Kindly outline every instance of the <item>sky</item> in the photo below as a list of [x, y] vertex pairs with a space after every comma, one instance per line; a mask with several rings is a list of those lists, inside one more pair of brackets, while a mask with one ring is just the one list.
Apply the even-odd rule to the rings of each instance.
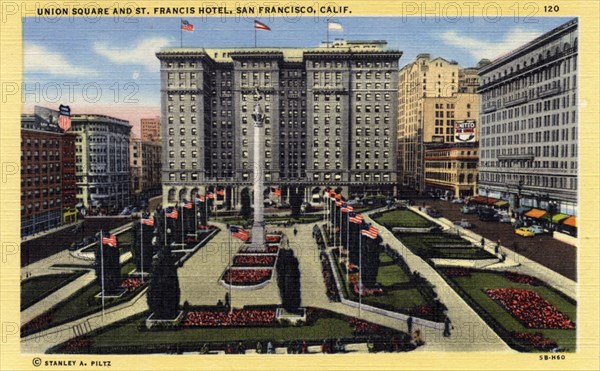
[[[139, 118], [160, 116], [160, 92], [159, 63], [154, 53], [164, 47], [179, 47], [183, 40], [183, 47], [254, 47], [254, 25], [251, 19], [208, 17], [185, 17], [195, 28], [194, 32], [184, 32], [181, 39], [180, 18], [134, 18], [36, 17], [24, 18], [23, 29], [24, 61], [24, 112], [32, 112], [34, 104], [56, 109], [61, 103], [70, 105], [73, 113], [99, 113], [129, 120], [134, 127], [134, 133], [139, 135]], [[482, 58], [493, 59], [568, 21], [570, 18], [554, 17], [519, 19], [507, 17], [492, 23], [483, 18], [460, 18], [451, 23], [431, 17], [423, 20], [419, 17], [339, 17], [331, 20], [342, 25], [343, 31], [330, 31], [330, 40], [341, 38], [348, 40], [387, 40], [389, 48], [403, 51], [399, 66], [409, 64], [420, 52], [457, 61], [461, 67], [475, 66]], [[258, 47], [314, 47], [326, 40], [326, 20], [311, 17], [261, 19], [272, 31], [257, 31]]]

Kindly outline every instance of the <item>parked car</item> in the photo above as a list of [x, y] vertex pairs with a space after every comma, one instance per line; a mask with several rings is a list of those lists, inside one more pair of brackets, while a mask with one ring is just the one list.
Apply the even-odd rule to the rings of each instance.
[[455, 220], [454, 224], [463, 228], [473, 228], [474, 226], [474, 224], [469, 221], [465, 219], [460, 219], [462, 220], [456, 221]]
[[451, 199], [447, 196], [444, 195], [440, 197], [440, 200], [447, 201], [448, 201]]
[[509, 223], [513, 220], [512, 219], [509, 214], [499, 214], [498, 218], [499, 217], [498, 221], [502, 223]]
[[464, 199], [459, 197], [460, 198], [455, 198], [451, 200], [451, 203], [456, 204], [462, 204], [464, 203]]
[[477, 213], [478, 209], [477, 206], [473, 205], [466, 205], [462, 207], [461, 212], [464, 214], [473, 214]]
[[533, 225], [529, 227], [529, 230], [536, 235], [545, 234], [546, 232], [546, 230], [542, 227], [538, 225]]
[[515, 233], [520, 236], [525, 237], [532, 237], [536, 235], [527, 227], [521, 227], [516, 229], [515, 228]]
[[442, 214], [440, 212], [435, 209], [431, 208], [428, 208], [426, 211], [427, 215], [431, 216], [429, 217], [438, 218], [442, 216]]
[[497, 213], [494, 209], [488, 208], [483, 208], [478, 211], [479, 217], [480, 220], [485, 221], [498, 221], [499, 217]]

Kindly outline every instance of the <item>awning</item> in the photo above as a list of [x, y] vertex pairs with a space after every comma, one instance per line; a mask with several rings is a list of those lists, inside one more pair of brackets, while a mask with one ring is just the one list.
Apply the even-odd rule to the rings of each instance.
[[481, 196], [470, 197], [470, 201], [477, 203], [486, 203], [486, 198]]
[[568, 218], [570, 216], [565, 214], [559, 213], [554, 215], [553, 215], [551, 219], [553, 223], [554, 223], [558, 224], [559, 223], [563, 220]]
[[522, 214], [532, 209], [528, 207], [520, 207], [514, 211], [516, 212], [514, 213]]
[[487, 198], [486, 197], [485, 203], [489, 205], [495, 205], [496, 202], [498, 202], [498, 199], [491, 197]]
[[499, 207], [508, 207], [509, 204], [508, 201], [502, 200], [500, 200], [496, 202], [495, 201], [494, 206]]
[[562, 224], [565, 225], [573, 227], [577, 227], [576, 221], [576, 217], [575, 216], [571, 216], [564, 220]]
[[524, 216], [533, 218], [540, 219], [546, 216], [547, 212], [544, 210], [535, 209], [531, 209], [530, 211], [524, 214]]

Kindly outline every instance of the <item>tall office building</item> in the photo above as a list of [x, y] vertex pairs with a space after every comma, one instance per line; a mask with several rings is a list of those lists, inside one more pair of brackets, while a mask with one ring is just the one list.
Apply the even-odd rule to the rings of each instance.
[[144, 118], [140, 119], [141, 131], [141, 140], [146, 141], [160, 142], [160, 117], [155, 117], [153, 118]]
[[513, 207], [524, 206], [551, 209], [573, 215], [577, 214], [578, 148], [578, 93], [577, 89], [578, 49], [578, 20], [573, 19], [492, 62], [479, 70], [481, 84], [479, 90], [481, 97], [480, 121], [481, 126], [479, 192], [483, 195], [508, 200]]
[[396, 138], [398, 61], [402, 52], [387, 49], [385, 41], [338, 41], [331, 46], [301, 49], [288, 48], [232, 49], [164, 49], [157, 53], [161, 66], [161, 134], [163, 146], [163, 204], [168, 205], [208, 189], [225, 188], [225, 206], [234, 207], [239, 206], [242, 192], [249, 192], [252, 183], [253, 137], [252, 113], [256, 88], [260, 91], [265, 114], [265, 160], [264, 165], [266, 185], [281, 187], [283, 200], [287, 200], [291, 192], [302, 192], [307, 201], [319, 196], [326, 186], [341, 187], [346, 194], [357, 196], [376, 194], [394, 195], [396, 182]]
[[131, 127], [128, 121], [104, 115], [90, 114], [71, 115], [72, 131], [78, 135], [76, 142], [76, 169], [78, 206], [88, 209], [103, 208], [109, 211], [118, 211], [129, 203], [129, 193], [130, 189], [129, 178], [129, 139]]
[[401, 69], [399, 73], [398, 117], [397, 133], [398, 143], [398, 162], [399, 184], [403, 189], [424, 192], [429, 188], [425, 180], [425, 154], [429, 147], [439, 149], [441, 144], [451, 145], [463, 143], [456, 141], [455, 128], [459, 122], [470, 121], [474, 124], [474, 136], [469, 142], [478, 142], [477, 116], [478, 112], [477, 79], [476, 68], [461, 68], [456, 62], [438, 58], [431, 59], [430, 54], [419, 54], [415, 60]]

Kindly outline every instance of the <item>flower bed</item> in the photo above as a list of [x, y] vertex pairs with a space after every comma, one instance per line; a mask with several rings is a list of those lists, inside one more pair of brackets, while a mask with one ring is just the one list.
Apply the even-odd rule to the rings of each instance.
[[93, 343], [93, 339], [92, 339], [88, 337], [80, 337], [78, 338], [72, 339], [67, 342], [65, 346], [65, 350], [70, 353], [77, 353], [78, 351], [87, 350]]
[[136, 290], [144, 284], [144, 283], [141, 279], [137, 278], [130, 278], [123, 280], [120, 286], [122, 288], [127, 289], [128, 292], [132, 292]]
[[245, 246], [241, 248], [239, 252], [242, 253], [263, 254], [275, 254], [279, 251], [279, 246], [277, 245], [268, 245], [267, 244], [266, 249], [258, 248], [250, 246]]
[[322, 272], [326, 289], [326, 294], [330, 301], [340, 302], [340, 298], [335, 281], [331, 267], [329, 263], [329, 260], [325, 253], [321, 253], [321, 260]]
[[557, 343], [553, 340], [545, 337], [540, 333], [532, 333], [512, 332], [511, 336], [517, 340], [522, 341], [535, 348], [540, 350], [549, 351], [558, 347]]
[[354, 336], [361, 335], [379, 334], [382, 330], [381, 326], [357, 318], [353, 318], [349, 321], [353, 331]]
[[230, 269], [225, 272], [223, 276], [224, 282], [228, 284], [232, 283], [233, 285], [242, 286], [250, 286], [259, 284], [271, 279], [272, 269]]
[[265, 238], [266, 242], [269, 243], [279, 243], [281, 240], [281, 236], [279, 235], [267, 235]]
[[236, 255], [233, 260], [234, 266], [252, 266], [271, 267], [275, 264], [275, 256], [269, 255]]
[[540, 282], [537, 278], [526, 275], [510, 272], [504, 272], [504, 277], [514, 282], [520, 283], [523, 284], [528, 284], [534, 286], [539, 286]]
[[47, 313], [44, 313], [34, 318], [21, 327], [21, 332], [25, 332], [29, 333], [37, 331], [41, 329], [47, 328], [51, 324], [53, 319], [51, 314]]
[[471, 271], [467, 269], [459, 268], [448, 268], [444, 270], [445, 274], [450, 277], [471, 277]]
[[412, 307], [410, 311], [410, 314], [414, 316], [421, 317], [425, 317], [434, 313], [434, 309], [430, 306], [424, 305], [417, 305], [413, 307]]
[[[375, 286], [370, 288], [364, 287], [362, 291], [362, 296], [364, 297], [366, 296], [381, 295], [385, 292], [383, 290], [377, 283]], [[352, 283], [353, 291], [354, 293], [358, 295], [359, 293], [359, 284], [357, 283]]]
[[276, 323], [276, 314], [275, 310], [244, 310], [235, 310], [231, 313], [224, 311], [192, 311], [187, 313], [187, 316], [183, 323], [184, 326], [210, 327], [227, 326], [259, 326], [272, 325]]
[[568, 317], [542, 298], [535, 291], [511, 288], [502, 288], [500, 289], [489, 289], [485, 291], [488, 296], [502, 305], [515, 317], [519, 319], [527, 328], [548, 329], [574, 329], [575, 325]]

